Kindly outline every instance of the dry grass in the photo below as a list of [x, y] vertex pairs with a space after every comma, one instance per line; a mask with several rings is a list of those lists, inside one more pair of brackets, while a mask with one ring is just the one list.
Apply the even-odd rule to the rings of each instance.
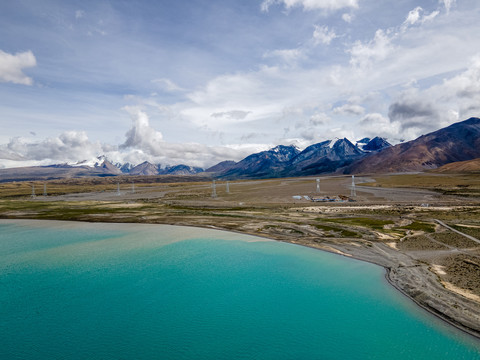
[[406, 251], [425, 250], [444, 250], [448, 249], [447, 247], [431, 240], [431, 239], [423, 235], [418, 236], [413, 236], [405, 238], [401, 241], [397, 243], [397, 247], [402, 250]]
[[188, 185], [203, 183], [207, 179], [190, 176], [119, 176], [115, 177], [99, 177], [79, 178], [55, 180], [37, 181], [9, 182], [0, 183], [0, 199], [10, 199], [31, 197], [33, 186], [35, 189], [35, 194], [39, 197], [43, 196], [45, 184], [48, 197], [68, 194], [89, 193], [116, 192], [118, 183], [122, 191], [127, 192], [132, 191], [132, 183], [136, 190], [149, 190], [157, 191], [167, 187], [169, 189], [181, 187]]
[[451, 231], [447, 231], [440, 233], [432, 234], [431, 237], [440, 242], [456, 248], [474, 248], [478, 247], [478, 244], [471, 240], [465, 237]]
[[478, 258], [462, 254], [447, 257], [440, 262], [445, 268], [446, 275], [445, 280], [462, 289], [469, 291], [476, 295], [480, 295], [480, 262]]
[[480, 196], [480, 177], [476, 174], [445, 174], [423, 173], [417, 174], [385, 175], [374, 176], [375, 182], [361, 184], [365, 186], [392, 188], [418, 188], [432, 190], [439, 192], [445, 195], [452, 195], [473, 197]]
[[451, 225], [452, 227], [461, 232], [474, 237], [478, 239], [480, 239], [480, 226], [476, 227], [465, 225], [455, 224], [457, 225]]

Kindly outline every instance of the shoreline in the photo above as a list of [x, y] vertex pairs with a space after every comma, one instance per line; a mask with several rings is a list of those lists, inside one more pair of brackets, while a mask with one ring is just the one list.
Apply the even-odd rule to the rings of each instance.
[[309, 245], [305, 245], [286, 241], [269, 238], [274, 241], [280, 241], [302, 246], [322, 251], [356, 260], [373, 264], [382, 267], [385, 272], [384, 276], [388, 284], [398, 291], [402, 295], [412, 301], [421, 308], [442, 321], [470, 336], [480, 341], [480, 331], [471, 327], [465, 325], [453, 318], [421, 301], [420, 301], [410, 294], [392, 279], [391, 274], [392, 268], [388, 266], [383, 265], [378, 262], [350, 254], [343, 253], [340, 251], [334, 251]]
[[[468, 313], [471, 309], [472, 301], [467, 299], [463, 299], [457, 294], [449, 291], [436, 279], [432, 279], [435, 275], [422, 267], [417, 265], [403, 265], [401, 259], [389, 257], [385, 250], [375, 246], [376, 252], [369, 249], [357, 248], [357, 252], [351, 247], [332, 242], [327, 239], [317, 245], [309, 244], [270, 235], [258, 234], [253, 231], [244, 231], [225, 228], [217, 225], [170, 222], [155, 223], [147, 222], [129, 222], [101, 221], [51, 219], [47, 220], [20, 218], [9, 218], [1, 220], [22, 220], [46, 222], [53, 221], [67, 222], [116, 224], [163, 225], [183, 226], [223, 231], [262, 238], [274, 241], [278, 241], [311, 248], [380, 266], [384, 269], [386, 281], [401, 294], [432, 315], [475, 339], [480, 340], [480, 327], [477, 329], [468, 325]], [[461, 304], [461, 308], [449, 307], [452, 301]], [[449, 314], [445, 311], [441, 311], [442, 307], [454, 313]], [[442, 298], [435, 290], [439, 290], [444, 294]], [[433, 299], [435, 294], [438, 299]], [[414, 277], [418, 282], [413, 281]]]
[[[448, 316], [441, 312], [437, 311], [433, 308], [422, 303], [417, 300], [402, 289], [391, 279], [390, 274], [390, 269], [384, 267], [385, 271], [385, 278], [389, 284], [403, 295], [412, 301], [418, 306], [437, 318], [453, 327], [478, 340], [480, 340], [480, 332], [476, 330], [464, 325], [453, 318]], [[361, 261], [363, 260], [357, 259]]]
[[[337, 243], [334, 247], [330, 246], [332, 244], [324, 243], [324, 246], [315, 246], [296, 242], [264, 235], [265, 234], [257, 234], [253, 232], [244, 232], [237, 230], [226, 229], [218, 226], [181, 225], [176, 226], [190, 226], [231, 232], [265, 238], [274, 241], [284, 242], [330, 253], [342, 256], [348, 258], [373, 264], [382, 267], [385, 272], [385, 278], [388, 283], [401, 294], [412, 301], [421, 308], [442, 321], [470, 336], [480, 341], [480, 328], [476, 329], [465, 324], [458, 320], [454, 317], [450, 316], [425, 302], [427, 301], [422, 301], [402, 287], [400, 283], [395, 281], [391, 276], [393, 267], [375, 259], [370, 259], [354, 254], [348, 253], [346, 248], [340, 250], [335, 247], [340, 247]], [[438, 280], [437, 285], [442, 287], [442, 292], [448, 292], [448, 295], [458, 298], [458, 294], [448, 291]], [[405, 285], [413, 285], [407, 281]], [[470, 302], [467, 298], [463, 300]], [[433, 272], [430, 277], [434, 276]]]

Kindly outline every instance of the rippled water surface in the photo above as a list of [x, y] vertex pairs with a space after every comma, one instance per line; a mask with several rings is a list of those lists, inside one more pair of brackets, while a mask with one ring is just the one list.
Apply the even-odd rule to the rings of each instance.
[[380, 267], [311, 249], [232, 233], [192, 228], [154, 225], [106, 224], [87, 224], [63, 222], [0, 221], [0, 359], [437, 359], [480, 359], [480, 342], [447, 325], [420, 309], [388, 285], [384, 279], [384, 270]]

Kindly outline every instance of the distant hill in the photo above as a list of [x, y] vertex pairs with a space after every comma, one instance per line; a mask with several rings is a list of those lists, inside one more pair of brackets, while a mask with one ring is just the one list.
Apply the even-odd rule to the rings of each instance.
[[227, 160], [225, 161], [223, 161], [205, 170], [206, 173], [217, 173], [224, 172], [232, 168], [236, 165], [236, 162], [235, 161]]
[[116, 171], [112, 174], [108, 169], [108, 165], [106, 168], [99, 166], [100, 167], [80, 166], [72, 166], [64, 164], [56, 164], [58, 165], [46, 166], [39, 166], [14, 168], [0, 169], [0, 182], [4, 182], [36, 180], [37, 181], [70, 178], [91, 177], [93, 176], [98, 177], [113, 176], [117, 175]]
[[457, 174], [466, 173], [480, 173], [480, 158], [476, 158], [476, 159], [458, 162], [450, 163], [442, 166], [437, 169], [433, 170], [433, 172], [444, 173], [459, 173]]
[[203, 169], [198, 167], [194, 167], [182, 164], [171, 166], [166, 166], [163, 170], [160, 164], [156, 165], [152, 164], [146, 161], [130, 169], [128, 173], [130, 175], [189, 175], [193, 175], [204, 171]]
[[158, 175], [158, 166], [152, 164], [147, 161], [144, 162], [132, 168], [129, 172], [130, 175]]
[[419, 171], [434, 169], [449, 163], [480, 158], [480, 118], [470, 118], [470, 119], [453, 124], [447, 127], [420, 137], [415, 140], [393, 146], [359, 160], [354, 163], [346, 169], [345, 173], [385, 173]]
[[178, 165], [172, 166], [168, 166], [164, 169], [159, 169], [158, 172], [159, 175], [194, 175], [196, 174], [204, 171], [202, 168], [198, 167], [194, 167], [182, 164]]
[[122, 174], [122, 173], [121, 169], [120, 169], [107, 160], [105, 159], [102, 164], [97, 164], [95, 165], [95, 169], [101, 169], [105, 174], [118, 175]]
[[0, 169], [0, 182], [46, 180], [70, 178], [93, 177], [101, 177], [122, 175], [139, 176], [146, 176], [163, 175], [174, 176], [195, 175], [204, 171], [202, 168], [183, 165], [168, 166], [163, 169], [159, 165], [155, 165], [148, 162], [144, 162], [134, 167], [130, 165], [126, 166], [119, 164], [114, 165], [110, 162], [102, 157], [100, 157], [100, 161], [93, 166], [83, 165], [78, 165], [58, 164], [47, 166], [42, 166]]

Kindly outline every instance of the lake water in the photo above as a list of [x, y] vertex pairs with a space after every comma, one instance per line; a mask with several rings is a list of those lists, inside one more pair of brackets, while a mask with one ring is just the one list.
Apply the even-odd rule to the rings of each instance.
[[422, 310], [390, 286], [384, 279], [384, 270], [378, 266], [307, 248], [233, 233], [193, 228], [155, 225], [103, 224], [2, 220], [0, 224], [0, 359], [350, 359], [480, 359], [480, 341], [466, 335]]

